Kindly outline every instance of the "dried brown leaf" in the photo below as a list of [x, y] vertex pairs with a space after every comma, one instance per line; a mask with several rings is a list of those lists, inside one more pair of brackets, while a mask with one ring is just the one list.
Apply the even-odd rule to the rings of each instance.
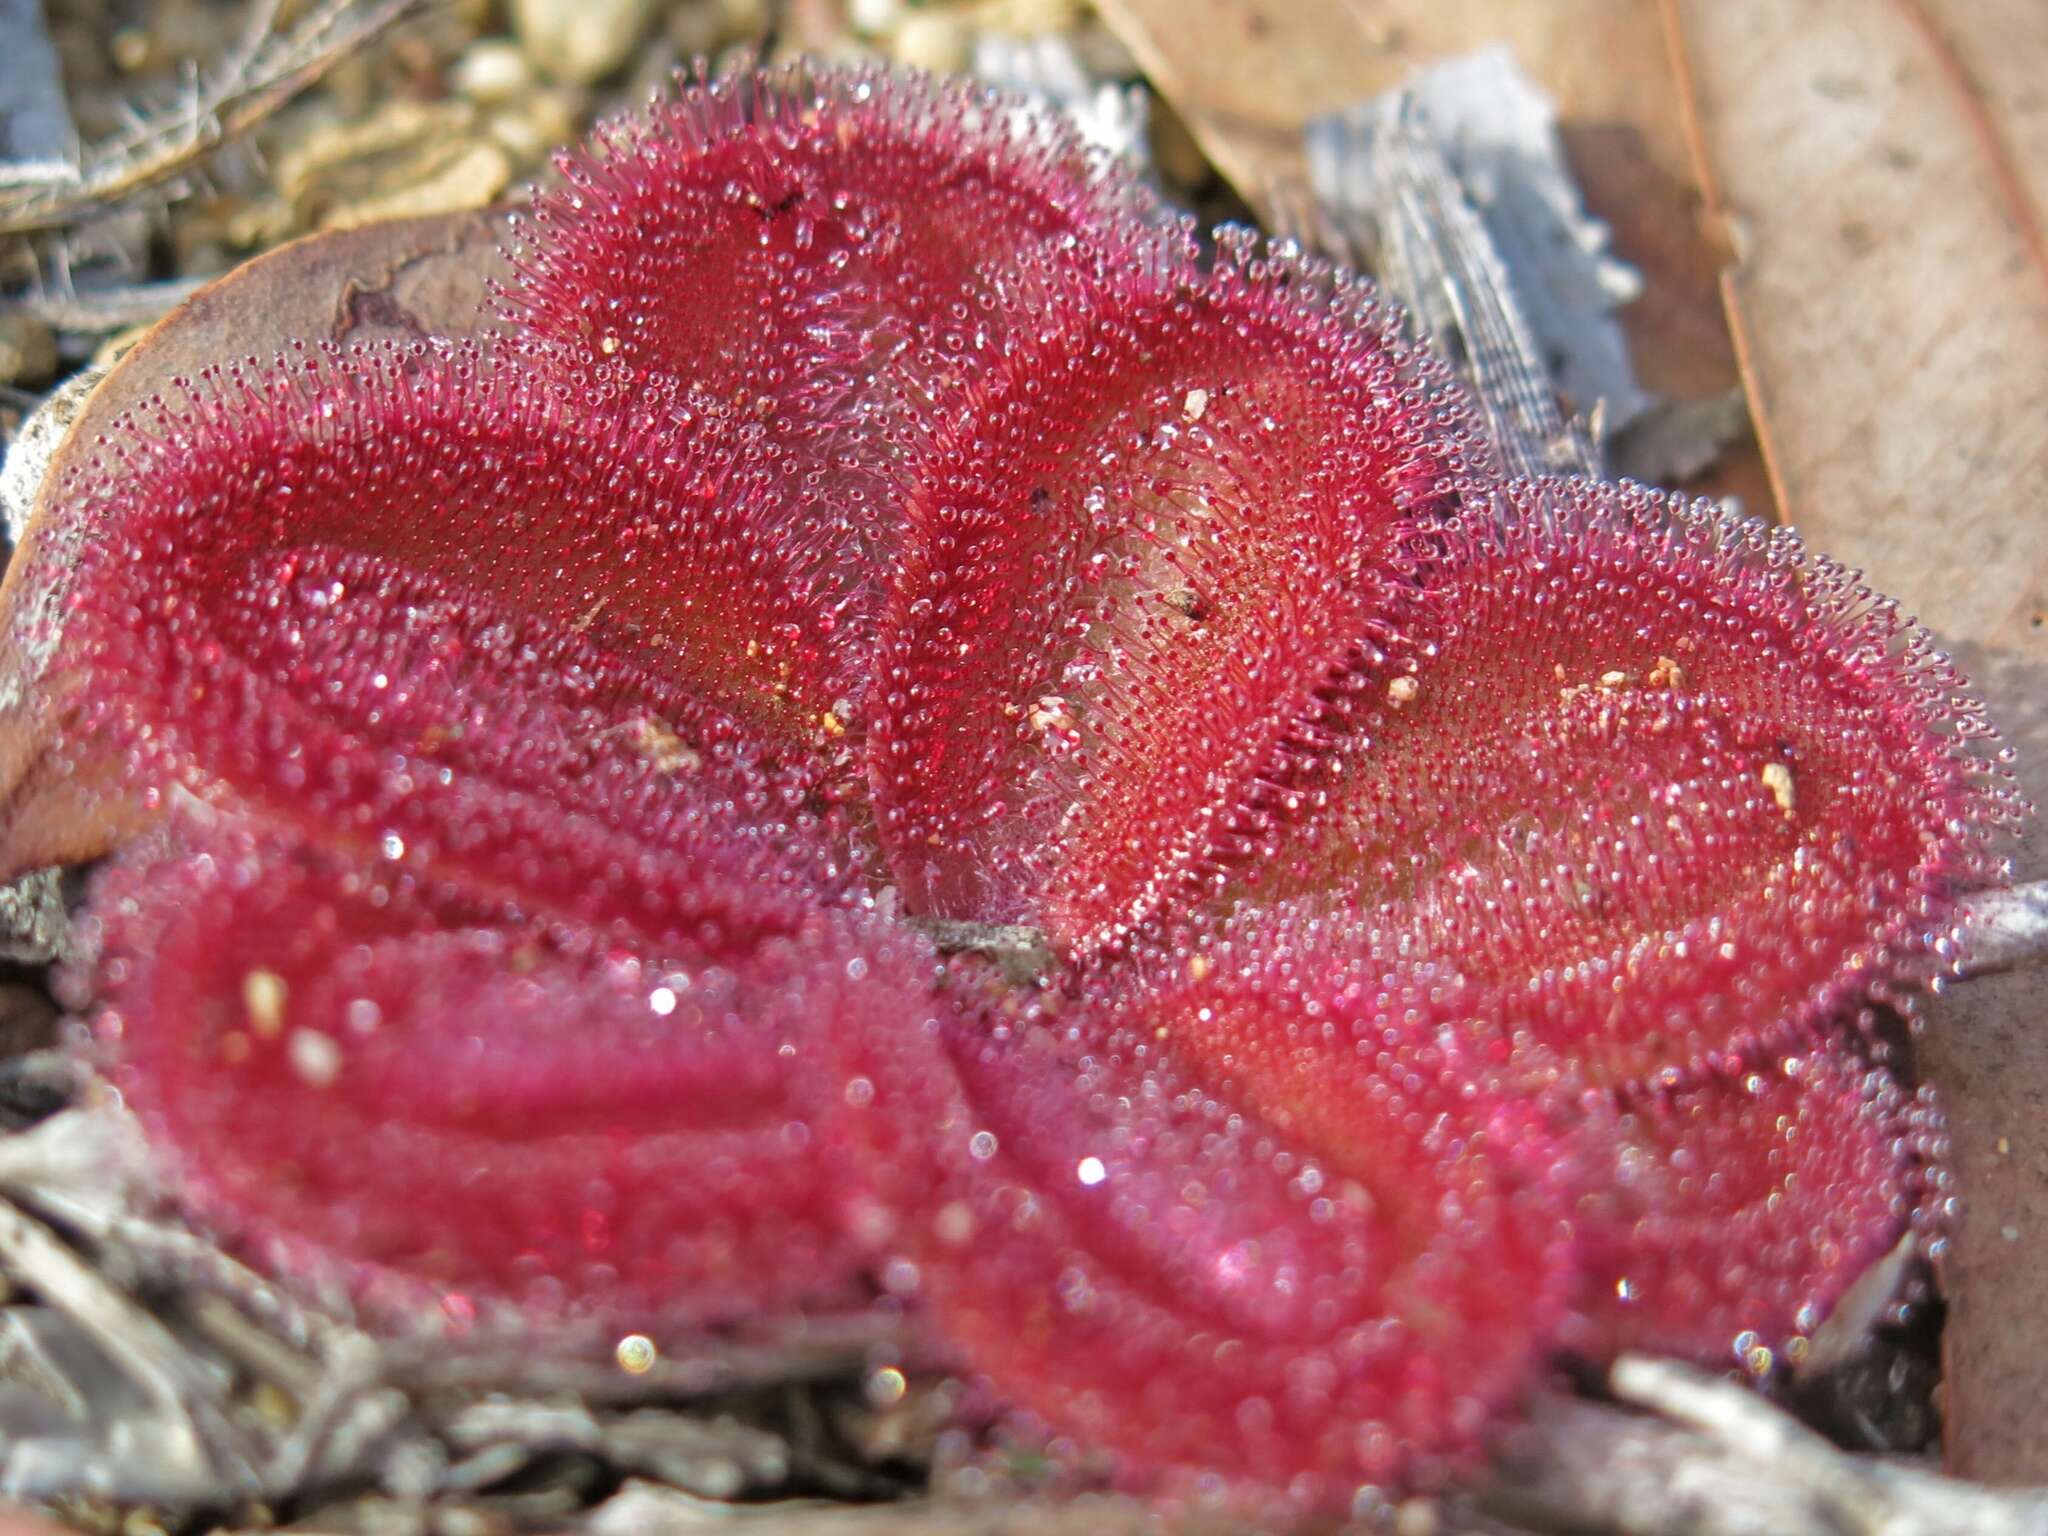
[[1712, 198], [1737, 254], [1724, 286], [1782, 511], [1824, 548], [1866, 570], [1876, 587], [1902, 595], [1938, 635], [2048, 653], [2048, 522], [2033, 502], [2048, 464], [2048, 242], [2041, 213], [2048, 194], [2048, 98], [2038, 86], [2048, 59], [2048, 11], [2033, 1], [1819, 0], [1793, 9], [1761, 0], [1671, 0]]
[[[2048, 111], [2048, 13], [2034, 0], [1814, 0], [1792, 8], [1766, 0], [1666, 0], [1693, 107], [1705, 179], [1736, 256], [1724, 287], [1755, 416], [1784, 513], [1820, 546], [1861, 567], [1959, 649], [2021, 755], [2021, 775], [2038, 802], [2048, 790], [2048, 522], [2039, 505], [2048, 463]], [[2048, 1476], [2048, 1314], [2048, 1152], [2038, 1132], [2048, 1108], [2048, 1044], [2040, 979], [2025, 973], [1967, 986], [1935, 1012], [1922, 1059], [1949, 1102], [1963, 1215], [1945, 1275], [1950, 1294], [1946, 1401], [1950, 1466], [1992, 1481]], [[2021, 854], [2023, 876], [2048, 873], [2048, 853], [2037, 840]]]

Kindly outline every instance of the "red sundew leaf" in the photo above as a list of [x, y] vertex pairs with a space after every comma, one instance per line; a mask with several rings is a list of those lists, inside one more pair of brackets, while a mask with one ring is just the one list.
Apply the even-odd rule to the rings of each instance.
[[[365, 868], [209, 812], [190, 818], [183, 843], [142, 847], [99, 882], [92, 903], [104, 941], [97, 1034], [117, 1057], [117, 1082], [168, 1160], [184, 1203], [286, 1274], [341, 1285], [380, 1314], [406, 1318], [434, 1297], [458, 1320], [491, 1302], [546, 1315], [697, 1325], [861, 1298], [860, 1266], [876, 1257], [926, 1176], [904, 1137], [919, 1117], [892, 1098], [930, 1048], [916, 1036], [931, 1008], [929, 951], [911, 935], [826, 907], [803, 860], [702, 818], [673, 817], [629, 841], [565, 821], [526, 854], [550, 867], [548, 893], [511, 902], [384, 868]], [[635, 860], [685, 872], [663, 888], [618, 877]]]
[[1287, 1496], [1299, 1506], [1343, 1506], [1360, 1484], [1421, 1485], [1464, 1461], [1538, 1371], [1576, 1275], [1563, 1233], [1570, 1190], [1568, 1146], [1536, 1105], [1492, 1093], [1485, 1065], [1459, 1030], [1440, 1028], [1432, 977], [1326, 970], [1311, 936], [1280, 929], [1277, 941], [1219, 955], [1072, 1016], [955, 1023], [946, 1037], [967, 1102], [957, 1126], [957, 1193], [938, 1206], [928, 1228], [925, 1295], [938, 1325], [1003, 1398], [1038, 1416], [1056, 1436], [1114, 1454], [1126, 1479], [1142, 1484], [1188, 1474]]
[[893, 366], [913, 342], [935, 341], [956, 361], [1030, 316], [998, 301], [991, 275], [1022, 259], [1143, 264], [1186, 245], [1136, 178], [1081, 142], [1063, 118], [985, 87], [864, 66], [835, 69], [802, 62], [684, 83], [680, 97], [599, 129], [588, 152], [559, 161], [567, 187], [540, 195], [499, 311], [510, 338], [599, 386], [631, 395], [672, 389], [696, 410], [756, 423], [787, 453], [788, 517], [808, 538], [835, 541], [826, 569], [855, 630], [842, 643], [864, 653], [894, 550], [898, 515], [887, 472], [914, 388], [939, 382]]
[[[832, 714], [830, 614], [813, 604], [798, 553], [766, 530], [777, 488], [766, 470], [737, 471], [730, 437], [699, 423], [584, 409], [574, 395], [470, 351], [373, 350], [225, 369], [189, 393], [130, 416], [67, 487], [101, 526], [72, 602], [77, 633], [66, 640], [97, 673], [92, 695], [129, 720], [128, 735], [173, 740], [220, 778], [299, 773], [304, 794], [318, 793], [314, 731], [430, 755], [466, 729], [494, 734], [469, 691], [488, 688], [499, 711], [528, 708], [509, 685], [515, 671], [544, 693], [599, 709], [639, 699], [659, 721], [661, 697], [701, 700], [678, 710], [729, 714], [774, 752], [829, 776], [843, 726]], [[527, 758], [548, 750], [548, 733], [526, 730]]]
[[[475, 356], [387, 352], [236, 375], [113, 438], [78, 487], [105, 527], [79, 576], [67, 641], [103, 732], [150, 791], [197, 790], [190, 852], [155, 850], [112, 877], [94, 903], [107, 934], [102, 1030], [120, 1043], [123, 1080], [194, 1208], [292, 1273], [334, 1276], [401, 1314], [425, 1287], [461, 1312], [479, 1301], [700, 1323], [848, 1296], [925, 1175], [904, 1139], [915, 1113], [868, 1114], [920, 1079], [894, 1059], [929, 1060], [930, 953], [918, 938], [863, 919], [833, 782], [850, 760], [831, 734], [795, 736], [783, 673], [736, 652], [751, 623], [770, 646], [786, 636], [758, 612], [801, 612], [772, 561], [748, 549], [749, 488], [721, 457], [722, 440], [570, 407]], [[605, 585], [624, 551], [667, 556], [645, 587]], [[667, 619], [656, 581], [685, 582]], [[118, 471], [149, 494], [120, 496]], [[723, 587], [698, 604], [688, 583]]]
[[1093, 286], [1047, 284], [1041, 323], [979, 366], [968, 402], [935, 422], [906, 469], [909, 530], [881, 653], [871, 772], [891, 866], [915, 911], [999, 921], [1031, 919], [1082, 951], [1119, 939], [1174, 891], [1246, 851], [1277, 798], [1271, 786], [1316, 752], [1318, 692], [1336, 672], [1378, 652], [1411, 583], [1414, 535], [1433, 518], [1469, 447], [1462, 397], [1438, 365], [1409, 346], [1366, 288], [1289, 257], [1256, 258], [1242, 240], [1229, 243], [1211, 276], [1105, 277]]
[[775, 69], [684, 81], [680, 96], [599, 128], [587, 153], [560, 158], [566, 188], [537, 196], [512, 287], [500, 294], [500, 314], [521, 341], [551, 349], [577, 370], [645, 387], [648, 375], [750, 416], [794, 412], [858, 386], [862, 375], [934, 326], [987, 326], [971, 299], [985, 269], [1025, 254], [1083, 247], [1116, 259], [1162, 244], [1156, 203], [1135, 178], [1082, 143], [1064, 119], [986, 87], [866, 66], [832, 69], [798, 60]]
[[1696, 1067], [1760, 1043], [1792, 1040], [1906, 972], [1932, 970], [1959, 890], [1997, 876], [1986, 842], [2018, 809], [1988, 723], [1927, 635], [1788, 533], [1623, 486], [1523, 484], [1497, 502], [1498, 523], [1457, 534], [1407, 670], [1384, 669], [1359, 681], [1345, 714], [1351, 749], [1331, 757], [1327, 790], [1253, 886], [1262, 900], [1296, 896], [1360, 922], [1368, 948], [1448, 960], [1479, 989], [1473, 1007], [1607, 1085]]
[[[643, 837], [712, 815], [753, 819], [766, 840], [827, 838], [842, 851], [822, 867], [834, 890], [848, 889], [851, 827], [807, 758], [792, 766], [763, 751], [732, 718], [541, 621], [509, 618], [438, 581], [391, 571], [372, 559], [319, 546], [290, 550], [243, 588], [215, 592], [191, 643], [147, 625], [92, 636], [88, 675], [104, 698], [105, 734], [128, 744], [136, 776], [151, 786], [177, 783], [211, 801], [229, 797], [323, 846], [415, 865], [505, 890], [560, 888], [565, 873], [537, 853], [561, 827], [588, 824], [592, 838], [627, 829]], [[620, 881], [639, 867], [637, 844], [624, 838], [612, 855]], [[664, 888], [686, 873], [654, 866], [646, 877]]]
[[1908, 1099], [1878, 1067], [1816, 1053], [1761, 1071], [1709, 1075], [1675, 1092], [1643, 1094], [1597, 1134], [1615, 1136], [1612, 1181], [1582, 1202], [1577, 1223], [1586, 1245], [1590, 1300], [1567, 1333], [1577, 1350], [1603, 1360], [1630, 1348], [1691, 1357], [1712, 1365], [1740, 1363], [1761, 1374], [1783, 1350], [1795, 1358], [1850, 1285], [1927, 1210], [1929, 1188], [1939, 1184], [1940, 1118], [1929, 1099]]

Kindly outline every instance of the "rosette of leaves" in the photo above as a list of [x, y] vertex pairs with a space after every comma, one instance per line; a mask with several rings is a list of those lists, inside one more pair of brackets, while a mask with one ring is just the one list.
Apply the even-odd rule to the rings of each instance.
[[[1939, 1113], [1892, 1080], [1861, 1024], [1940, 965], [1958, 894], [1997, 877], [1990, 841], [2017, 813], [1988, 724], [1924, 632], [1789, 534], [1627, 486], [1499, 482], [1458, 385], [1357, 279], [1227, 232], [1208, 255], [1126, 175], [1014, 100], [906, 76], [798, 67], [707, 81], [599, 135], [533, 207], [481, 343], [301, 350], [218, 368], [131, 412], [57, 487], [82, 546], [51, 686], [72, 702], [57, 757], [119, 825], [151, 823], [94, 886], [94, 1036], [195, 1216], [291, 1279], [340, 1289], [391, 1327], [592, 1320], [660, 1335], [863, 1305], [886, 1289], [940, 1358], [978, 1377], [1020, 1428], [1146, 1489], [1225, 1488], [1305, 1512], [1467, 1471], [1557, 1360], [1642, 1348], [1718, 1362], [1796, 1349], [1860, 1272], [1939, 1205]], [[933, 926], [1029, 925], [1059, 961], [1029, 988], [932, 947]]]

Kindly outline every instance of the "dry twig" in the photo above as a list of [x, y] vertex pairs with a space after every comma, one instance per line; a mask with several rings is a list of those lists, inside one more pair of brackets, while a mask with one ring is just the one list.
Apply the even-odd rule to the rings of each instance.
[[2048, 964], [2048, 881], [2036, 881], [2008, 889], [1979, 893], [1966, 901], [1959, 943], [1958, 978], [1967, 978]]
[[1654, 1415], [1632, 1414], [1596, 1403], [1564, 1399], [1547, 1405], [1510, 1444], [1507, 1477], [1487, 1502], [1494, 1511], [1542, 1530], [1610, 1531], [1622, 1536], [2037, 1536], [2048, 1527], [2048, 1489], [1990, 1489], [1941, 1476], [1922, 1467], [1843, 1452], [1751, 1390], [1733, 1381], [1672, 1361], [1625, 1355], [1613, 1368], [1609, 1384], [1617, 1397]]
[[1595, 435], [1583, 422], [1564, 416], [1511, 272], [1424, 116], [1409, 98], [1399, 92], [1350, 114], [1317, 120], [1308, 133], [1308, 152], [1317, 201], [1309, 208], [1290, 212], [1290, 221], [1341, 263], [1367, 264], [1468, 376], [1503, 467], [1509, 474], [1601, 473], [1601, 456]]
[[47, 166], [42, 175], [0, 185], [0, 235], [26, 235], [65, 227], [183, 172], [212, 150], [248, 131], [362, 45], [425, 2], [415, 0], [323, 0], [286, 31], [274, 31], [278, 0], [261, 0], [243, 44], [208, 77], [194, 75], [174, 107], [145, 117], [132, 131], [83, 151], [74, 165]]
[[155, 322], [194, 294], [208, 279], [183, 277], [87, 291], [29, 293], [18, 300], [22, 309], [52, 328], [83, 334], [107, 334]]

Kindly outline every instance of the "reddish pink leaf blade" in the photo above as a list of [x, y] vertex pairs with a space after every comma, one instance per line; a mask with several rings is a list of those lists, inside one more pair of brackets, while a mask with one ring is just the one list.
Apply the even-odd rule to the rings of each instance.
[[1941, 1146], [1941, 1123], [1929, 1100], [1910, 1101], [1879, 1071], [1845, 1056], [1791, 1057], [1782, 1069], [1712, 1076], [1667, 1094], [1649, 1094], [1630, 1104], [1618, 1123], [1611, 1177], [1580, 1210], [1591, 1273], [1586, 1311], [1571, 1330], [1574, 1346], [1601, 1359], [1631, 1348], [1691, 1357], [1711, 1365], [1741, 1364], [1760, 1373], [1789, 1345], [1792, 1360], [1851, 1284], [1902, 1237], [1916, 1215], [1930, 1215], [1930, 1165]]
[[[560, 161], [567, 187], [537, 198], [531, 242], [514, 256], [520, 277], [499, 301], [511, 338], [593, 385], [632, 398], [666, 390], [694, 412], [761, 426], [786, 493], [780, 521], [816, 555], [805, 569], [820, 585], [846, 661], [866, 663], [901, 529], [892, 473], [902, 437], [923, 412], [950, 410], [962, 368], [1009, 330], [1037, 320], [1006, 291], [1001, 275], [1017, 262], [1153, 264], [1186, 241], [1134, 176], [1082, 142], [1064, 118], [982, 86], [866, 67], [827, 68], [802, 62], [685, 83], [680, 96], [600, 130], [591, 151]], [[905, 355], [922, 346], [952, 359], [945, 373], [904, 368]], [[856, 704], [866, 672], [849, 664], [835, 687]]]
[[1112, 1451], [1131, 1480], [1201, 1472], [1309, 1505], [1342, 1504], [1361, 1483], [1415, 1485], [1463, 1462], [1532, 1378], [1573, 1280], [1563, 1229], [1569, 1155], [1540, 1112], [1491, 1092], [1482, 1059], [1431, 1020], [1431, 979], [1393, 976], [1357, 985], [1282, 933], [1197, 975], [1169, 974], [1110, 1008], [961, 1028], [948, 1039], [969, 1106], [959, 1132], [960, 1191], [931, 1219], [928, 1295], [938, 1321], [1002, 1393], [1079, 1446]]
[[94, 893], [105, 944], [98, 1035], [114, 1051], [125, 1096], [170, 1158], [183, 1200], [286, 1272], [345, 1285], [362, 1300], [397, 1317], [433, 1298], [458, 1318], [484, 1303], [627, 1322], [703, 1324], [862, 1298], [862, 1266], [878, 1257], [925, 1175], [906, 1138], [920, 1117], [880, 1085], [917, 1084], [930, 972], [927, 951], [909, 935], [831, 911], [807, 890], [804, 872], [752, 842], [699, 829], [649, 838], [693, 883], [657, 906], [653, 891], [608, 882], [601, 852], [569, 834], [527, 851], [570, 900], [513, 905], [387, 868], [361, 868], [236, 824], [195, 823], [186, 845], [130, 857]]
[[536, 199], [531, 240], [516, 258], [521, 277], [501, 298], [501, 313], [525, 342], [556, 348], [574, 369], [625, 379], [635, 371], [751, 417], [807, 413], [862, 386], [859, 375], [936, 327], [986, 324], [973, 299], [986, 271], [1027, 253], [1082, 247], [1119, 259], [1162, 244], [1158, 206], [1134, 177], [1085, 146], [1065, 120], [986, 87], [863, 66], [828, 68], [801, 61], [767, 71], [685, 81], [680, 97], [600, 128], [590, 151], [561, 159], [567, 187]]
[[1360, 676], [1345, 713], [1351, 744], [1318, 809], [1297, 823], [1273, 864], [1242, 887], [1265, 902], [1300, 894], [1311, 908], [1358, 921], [1372, 949], [1444, 960], [1478, 986], [1474, 1009], [1556, 1052], [1599, 1083], [1626, 1083], [1805, 1034], [1899, 977], [1932, 969], [1927, 951], [1945, 939], [1956, 893], [1996, 875], [1986, 841], [2016, 807], [1988, 725], [1927, 636], [1829, 562], [1807, 555], [1790, 534], [1614, 486], [1551, 484], [1518, 488], [1498, 504], [1502, 524], [1457, 535], [1411, 663]]
[[1318, 691], [1398, 622], [1413, 568], [1410, 539], [1435, 511], [1466, 447], [1455, 393], [1441, 370], [1406, 346], [1367, 292], [1310, 267], [1233, 248], [1209, 278], [1108, 276], [1099, 287], [1047, 285], [1042, 325], [981, 368], [970, 411], [942, 418], [908, 468], [910, 535], [884, 644], [872, 775], [892, 868], [914, 908], [943, 915], [1038, 922], [1083, 951], [1114, 942], [1252, 846], [1274, 782], [1314, 755]]
[[[657, 409], [641, 416], [597, 410], [572, 390], [469, 350], [371, 349], [224, 369], [182, 397], [141, 410], [104, 444], [66, 493], [98, 504], [103, 531], [74, 601], [88, 638], [73, 643], [108, 648], [107, 676], [118, 692], [133, 646], [154, 645], [197, 686], [210, 666], [234, 671], [234, 626], [267, 621], [310, 561], [356, 554], [375, 562], [360, 574], [418, 572], [512, 620], [542, 620], [648, 677], [693, 691], [795, 747], [830, 739], [830, 625], [801, 576], [802, 558], [773, 528], [777, 487], [761, 470], [735, 471], [743, 452], [730, 436]], [[406, 641], [325, 621], [317, 593], [294, 598], [306, 611], [293, 637], [351, 683], [376, 672], [369, 650]], [[174, 712], [180, 702], [164, 698], [140, 709]]]

